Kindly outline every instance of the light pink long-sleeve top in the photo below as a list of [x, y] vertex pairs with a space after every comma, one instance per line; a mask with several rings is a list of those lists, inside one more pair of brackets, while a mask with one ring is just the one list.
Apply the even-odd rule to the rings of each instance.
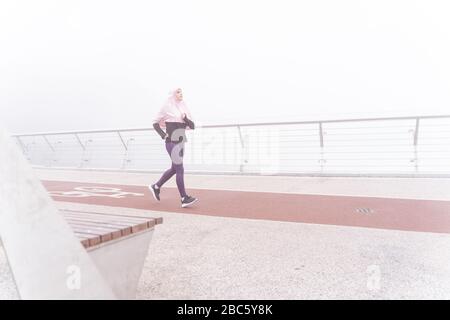
[[[166, 128], [165, 122], [177, 122], [184, 123], [184, 115], [186, 115], [188, 119], [192, 120], [190, 112], [186, 105], [183, 101], [177, 101], [175, 97], [175, 91], [174, 91], [160, 110], [154, 118], [153, 123], [159, 123], [161, 128]], [[186, 128], [189, 129], [189, 127]]]

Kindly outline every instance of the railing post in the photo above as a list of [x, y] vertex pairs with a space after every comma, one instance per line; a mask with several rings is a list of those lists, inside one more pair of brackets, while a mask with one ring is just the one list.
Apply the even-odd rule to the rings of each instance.
[[28, 157], [28, 153], [26, 148], [19, 136], [16, 136], [17, 141], [18, 141], [21, 148], [23, 152], [26, 156], [27, 157]]
[[75, 133], [75, 136], [81, 147], [82, 147], [83, 151], [87, 150], [86, 149], [82, 142], [81, 141], [81, 140], [78, 135], [79, 134]]
[[125, 150], [126, 151], [128, 151], [127, 145], [125, 143], [123, 139], [121, 133], [120, 135], [120, 131], [117, 131], [117, 133]]
[[222, 138], [222, 148], [221, 153], [222, 151], [222, 165], [226, 166], [226, 133], [227, 131], [222, 130], [221, 134]]
[[128, 155], [128, 150], [127, 146], [124, 141], [122, 135], [121, 136], [120, 131], [116, 131], [117, 134], [121, 142], [121, 143], [125, 150], [124, 156], [122, 162], [122, 168], [120, 169], [125, 169], [127, 159]]
[[323, 136], [323, 129], [321, 121], [319, 124], [320, 140], [320, 146], [322, 149], [324, 145]]
[[320, 160], [319, 160], [321, 168], [321, 173], [323, 173], [324, 165], [324, 164], [326, 161], [324, 158], [323, 150], [324, 146], [323, 129], [322, 122], [319, 122], [319, 130], [320, 148]]
[[243, 173], [244, 166], [247, 162], [248, 164], [247, 153], [247, 147], [244, 141], [241, 130], [241, 128], [239, 125], [237, 126], [240, 140], [242, 153], [242, 161], [240, 165], [240, 173]]
[[414, 135], [414, 154], [415, 170], [417, 174], [419, 168], [418, 149], [417, 151], [418, 146], [419, 128], [420, 118], [416, 118], [416, 121]]
[[46, 143], [49, 147], [51, 150], [53, 155], [50, 160], [50, 167], [52, 162], [56, 162], [56, 157], [55, 150], [51, 143], [49, 141], [47, 137], [45, 136], [47, 135], [42, 135], [42, 136]]
[[90, 138], [87, 142], [86, 140], [86, 144], [83, 144], [80, 138], [76, 132], [75, 134], [74, 134], [76, 138], [83, 150], [83, 152], [81, 162], [79, 167], [82, 168], [84, 163], [89, 161], [89, 159], [85, 158], [86, 153], [87, 145], [88, 142], [92, 142], [92, 140]]
[[42, 136], [45, 141], [52, 151], [55, 152], [55, 149], [54, 148], [48, 140], [46, 136], [44, 135]]
[[126, 152], [123, 160], [122, 169], [125, 169], [126, 167], [127, 163], [131, 162], [131, 159], [129, 159], [129, 145], [131, 141], [134, 141], [134, 138], [129, 138], [126, 143], [125, 145], [126, 149]]

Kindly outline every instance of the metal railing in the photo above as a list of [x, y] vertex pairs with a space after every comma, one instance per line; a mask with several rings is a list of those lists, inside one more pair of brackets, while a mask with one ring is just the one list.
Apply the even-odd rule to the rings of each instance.
[[[186, 145], [184, 160], [186, 172], [197, 173], [207, 173], [289, 175], [431, 175], [444, 176], [450, 174], [450, 115], [439, 116], [395, 117], [292, 122], [252, 123], [197, 126], [196, 130], [187, 130], [188, 143]], [[68, 132], [51, 132], [13, 135], [26, 156], [34, 166], [53, 168], [66, 168], [153, 171], [158, 172], [165, 169], [170, 163], [164, 144], [153, 128], [137, 128], [133, 129], [99, 130]]]

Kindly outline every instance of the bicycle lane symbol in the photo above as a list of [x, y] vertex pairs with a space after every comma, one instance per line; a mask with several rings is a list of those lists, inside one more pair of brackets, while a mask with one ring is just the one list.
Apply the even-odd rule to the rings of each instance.
[[140, 193], [129, 192], [123, 191], [119, 188], [101, 187], [86, 187], [80, 186], [82, 187], [76, 187], [70, 191], [49, 191], [49, 195], [52, 196], [74, 198], [99, 197], [106, 197], [119, 199], [124, 198], [128, 196], [134, 196], [138, 197], [140, 196], [144, 196], [144, 194]]

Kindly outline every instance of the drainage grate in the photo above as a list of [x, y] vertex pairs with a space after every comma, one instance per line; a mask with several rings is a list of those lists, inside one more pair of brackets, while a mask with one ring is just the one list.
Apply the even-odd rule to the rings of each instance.
[[374, 212], [374, 210], [370, 208], [356, 208], [356, 212], [364, 214], [369, 214]]

